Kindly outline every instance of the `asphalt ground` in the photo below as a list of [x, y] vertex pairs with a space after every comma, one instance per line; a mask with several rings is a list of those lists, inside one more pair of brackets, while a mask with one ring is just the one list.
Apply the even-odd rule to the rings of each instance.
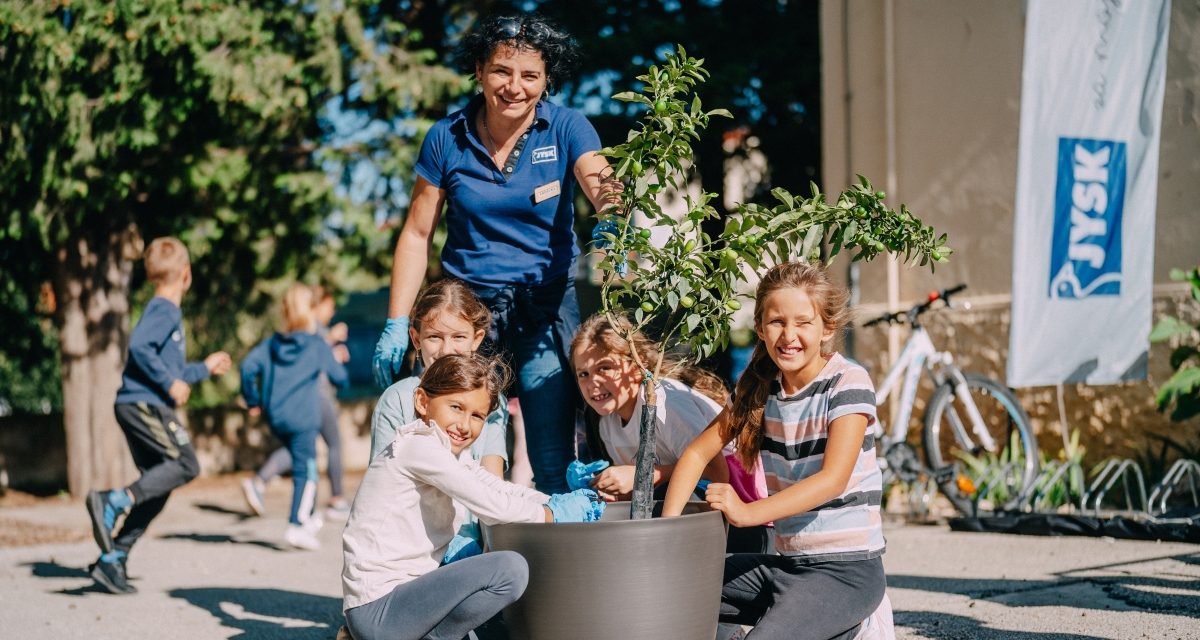
[[[177, 492], [130, 557], [129, 572], [138, 594], [118, 597], [96, 590], [87, 570], [98, 554], [82, 501], [61, 498], [0, 500], [0, 639], [116, 639], [207, 638], [332, 640], [341, 622], [341, 522], [328, 522], [319, 535], [324, 547], [314, 552], [288, 550], [282, 542], [291, 483], [280, 479], [268, 488], [266, 517], [247, 517], [236, 477], [203, 478]], [[950, 532], [944, 525], [889, 524], [885, 561], [898, 638], [1033, 640], [1111, 638], [1200, 638], [1200, 545], [1088, 538], [1044, 537]]]

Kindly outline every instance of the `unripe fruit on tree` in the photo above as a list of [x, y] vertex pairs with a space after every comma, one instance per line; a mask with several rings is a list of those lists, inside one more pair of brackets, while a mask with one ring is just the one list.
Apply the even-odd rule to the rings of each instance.
[[883, 191], [876, 191], [874, 195], [875, 195], [875, 197], [882, 200], [882, 199], [886, 198], [886, 193]]
[[729, 309], [733, 311], [740, 310], [742, 306], [740, 302], [736, 300], [731, 299], [731, 300], [726, 301], [725, 305]]
[[646, 301], [641, 303], [641, 309], [645, 312], [649, 313], [654, 311], [654, 306], [650, 301]]
[[689, 253], [694, 250], [696, 245], [695, 240], [689, 239], [684, 243], [683, 249], [684, 253]]
[[680, 305], [685, 308], [692, 308], [695, 304], [695, 300], [690, 296], [686, 295], [680, 298]]
[[664, 100], [659, 100], [654, 103], [653, 107], [655, 114], [660, 115], [660, 116], [666, 114], [668, 110], [668, 103]]
[[637, 234], [643, 239], [649, 239], [653, 233], [649, 229], [640, 229]]
[[723, 252], [723, 256], [727, 259], [732, 261], [737, 259], [740, 255], [734, 249], [730, 248], [726, 248]]

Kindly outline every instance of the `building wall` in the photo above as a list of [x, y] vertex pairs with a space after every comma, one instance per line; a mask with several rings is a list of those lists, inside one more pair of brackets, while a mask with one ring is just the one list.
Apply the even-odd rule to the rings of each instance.
[[[947, 233], [956, 254], [933, 274], [928, 269], [899, 267], [898, 304], [904, 308], [934, 289], [967, 282], [972, 311], [948, 312], [934, 334], [972, 366], [1002, 378], [1007, 354], [1025, 2], [980, 0], [822, 0], [823, 153], [823, 189], [841, 190], [860, 172], [887, 191], [890, 204], [906, 203], [920, 219]], [[1172, 3], [1158, 193], [1155, 252], [1155, 319], [1168, 310], [1192, 311], [1182, 286], [1168, 280], [1171, 268], [1193, 266], [1200, 260], [1197, 204], [1200, 195], [1200, 2], [1176, 0]], [[1170, 375], [1165, 346], [1151, 350], [1150, 381], [1110, 386], [1070, 386], [1064, 389], [1069, 425], [1085, 430], [1085, 441], [1094, 455], [1126, 454], [1155, 440], [1151, 433], [1169, 433], [1196, 441], [1197, 426], [1175, 427], [1153, 411], [1153, 389]], [[1057, 391], [1052, 387], [1020, 391], [1027, 409], [1045, 432], [1044, 445], [1053, 445], [1058, 439]], [[887, 265], [882, 261], [860, 268], [862, 314], [885, 310], [888, 300]], [[889, 343], [882, 333], [865, 331], [856, 335], [856, 355], [883, 365]], [[845, 273], [847, 265], [834, 263], [835, 273]]]

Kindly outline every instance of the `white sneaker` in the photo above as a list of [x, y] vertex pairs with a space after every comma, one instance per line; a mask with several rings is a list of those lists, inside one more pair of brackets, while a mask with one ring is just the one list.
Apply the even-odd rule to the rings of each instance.
[[301, 526], [304, 530], [315, 536], [316, 536], [324, 525], [324, 519], [319, 515], [314, 512]]
[[330, 520], [337, 521], [342, 521], [347, 520], [350, 512], [350, 505], [343, 500], [343, 501], [336, 503], [331, 503], [327, 508], [325, 512], [325, 517]]
[[249, 508], [253, 515], [262, 516], [265, 512], [265, 507], [263, 499], [263, 492], [265, 488], [261, 482], [257, 477], [243, 479], [241, 484], [244, 497]]
[[316, 550], [320, 548], [320, 542], [313, 531], [310, 531], [306, 525], [289, 525], [284, 535], [284, 541], [289, 545], [295, 548], [306, 550]]

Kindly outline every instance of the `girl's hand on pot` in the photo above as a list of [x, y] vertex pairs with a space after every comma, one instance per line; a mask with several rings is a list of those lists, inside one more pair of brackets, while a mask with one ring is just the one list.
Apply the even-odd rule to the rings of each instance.
[[631, 493], [634, 487], [634, 479], [636, 467], [632, 465], [623, 465], [608, 467], [598, 475], [593, 487], [599, 491], [617, 495]]
[[705, 499], [713, 509], [720, 511], [724, 514], [729, 524], [740, 527], [753, 525], [748, 505], [744, 503], [733, 489], [731, 485], [723, 483], [711, 483], [705, 491]]

